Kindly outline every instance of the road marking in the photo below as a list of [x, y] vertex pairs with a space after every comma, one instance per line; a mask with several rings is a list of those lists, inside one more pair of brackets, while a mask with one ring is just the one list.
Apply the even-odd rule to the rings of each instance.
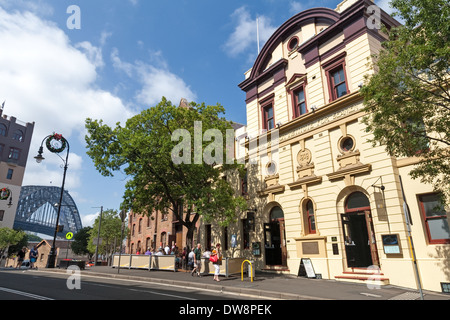
[[176, 295], [162, 293], [154, 291], [142, 289], [129, 289], [127, 290], [141, 292], [157, 295], [159, 295], [166, 296], [176, 298], [187, 300], [198, 300], [196, 299], [184, 296], [180, 296]]
[[15, 294], [24, 296], [35, 299], [40, 300], [55, 300], [50, 298], [37, 295], [25, 292], [15, 290], [7, 288], [0, 287], [0, 291], [2, 291]]
[[359, 294], [364, 295], [370, 297], [380, 298], [383, 296], [369, 293], [361, 293]]

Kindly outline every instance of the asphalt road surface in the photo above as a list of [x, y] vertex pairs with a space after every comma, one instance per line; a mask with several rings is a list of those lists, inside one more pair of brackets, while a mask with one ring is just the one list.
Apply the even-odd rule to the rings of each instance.
[[233, 295], [225, 295], [220, 292], [210, 291], [200, 291], [193, 288], [179, 287], [128, 280], [79, 276], [75, 273], [47, 273], [24, 270], [0, 270], [0, 300], [184, 300], [188, 301], [203, 300], [231, 300], [244, 299], [246, 298]]

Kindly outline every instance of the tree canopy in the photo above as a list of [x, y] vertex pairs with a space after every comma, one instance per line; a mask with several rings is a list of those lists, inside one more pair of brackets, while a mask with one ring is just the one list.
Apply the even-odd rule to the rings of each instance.
[[[233, 134], [231, 122], [221, 117], [225, 110], [220, 104], [209, 106], [192, 102], [188, 107], [177, 107], [163, 97], [161, 102], [155, 106], [144, 110], [139, 114], [127, 120], [124, 127], [117, 123], [114, 129], [99, 120], [86, 119], [86, 127], [89, 133], [86, 137], [88, 152], [99, 172], [105, 176], [111, 176], [122, 169], [128, 177], [122, 205], [124, 209], [131, 209], [135, 212], [150, 215], [157, 211], [174, 214], [176, 220], [187, 228], [188, 245], [190, 245], [196, 224], [200, 217], [208, 221], [214, 220], [224, 225], [236, 219], [237, 212], [245, 207], [246, 203], [242, 197], [236, 197], [233, 189], [222, 177], [227, 170], [237, 170], [242, 167], [234, 161], [224, 161], [230, 158], [226, 148], [227, 130]], [[231, 143], [234, 147], [234, 134]]]
[[420, 157], [420, 161], [410, 173], [413, 178], [420, 178], [422, 182], [430, 183], [450, 201], [450, 93], [449, 89], [450, 75], [450, 6], [448, 0], [393, 0], [391, 4], [405, 25], [383, 31], [389, 34], [389, 39], [382, 43], [382, 49], [375, 57], [375, 74], [369, 77], [361, 90], [368, 115], [365, 119], [367, 131], [373, 133], [372, 143], [384, 145], [391, 156], [402, 157]]
[[[100, 223], [100, 214], [96, 219], [92, 228], [88, 228], [85, 232], [87, 232], [89, 236], [89, 240], [87, 242], [87, 253], [93, 254], [96, 250], [96, 244], [94, 244], [98, 237], [101, 239], [101, 244], [98, 245], [98, 254], [108, 255], [115, 252], [123, 239], [121, 239], [121, 228], [122, 222], [118, 213], [117, 210], [107, 209], [102, 212], [101, 219]], [[99, 231], [99, 223], [100, 225], [100, 234]]]

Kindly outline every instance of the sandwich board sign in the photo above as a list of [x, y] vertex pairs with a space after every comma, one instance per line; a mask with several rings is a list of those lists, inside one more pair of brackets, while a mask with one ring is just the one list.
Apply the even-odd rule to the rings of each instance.
[[306, 277], [311, 278], [316, 278], [316, 275], [311, 261], [310, 258], [302, 258], [301, 261], [298, 273], [298, 276]]

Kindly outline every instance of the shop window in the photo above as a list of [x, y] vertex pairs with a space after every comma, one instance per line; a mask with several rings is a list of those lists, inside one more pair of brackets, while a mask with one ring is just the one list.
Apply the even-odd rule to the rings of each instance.
[[419, 205], [425, 225], [427, 233], [429, 244], [439, 244], [450, 243], [450, 232], [448, 220], [447, 213], [441, 200], [440, 195], [436, 193], [421, 195], [419, 197]]

